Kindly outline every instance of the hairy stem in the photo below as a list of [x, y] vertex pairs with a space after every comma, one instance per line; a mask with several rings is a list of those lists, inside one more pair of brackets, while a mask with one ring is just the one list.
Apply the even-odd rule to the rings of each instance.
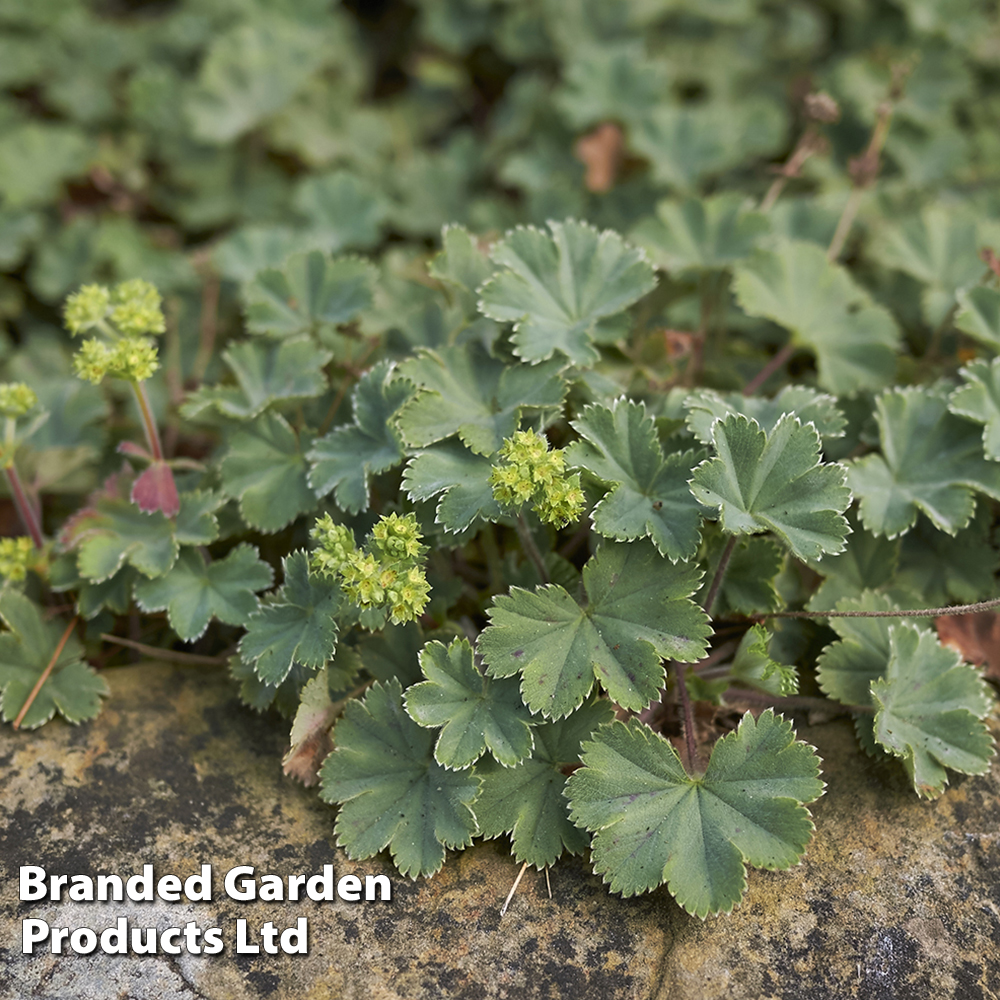
[[683, 715], [683, 726], [689, 773], [700, 773], [701, 770], [696, 738], [693, 707], [686, 684], [688, 665], [674, 662], [674, 666], [677, 685], [677, 695]]
[[874, 714], [875, 710], [874, 706], [852, 705], [844, 705], [832, 699], [804, 696], [779, 696], [744, 688], [729, 688], [721, 697], [726, 701], [744, 701], [779, 708], [816, 710], [826, 712], [836, 711], [870, 714]]
[[768, 361], [751, 381], [742, 390], [743, 396], [751, 396], [776, 372], [782, 368], [792, 357], [796, 349], [794, 343], [789, 342], [776, 352], [774, 356]]
[[154, 460], [163, 461], [164, 455], [158, 431], [144, 382], [130, 382], [141, 413], [144, 431], [150, 452]]
[[523, 514], [519, 512], [516, 521], [518, 533], [525, 551], [541, 577], [542, 582], [547, 584], [551, 581], [542, 556], [531, 533]]
[[150, 646], [134, 640], [105, 633], [100, 636], [103, 641], [132, 649], [142, 653], [147, 657], [176, 663], [181, 665], [216, 666], [223, 666], [227, 664], [229, 655], [209, 656], [193, 654]]
[[790, 611], [764, 612], [752, 615], [753, 619], [762, 620], [768, 618], [803, 618], [812, 619], [835, 618], [891, 618], [914, 617], [936, 617], [976, 613], [991, 610], [1000, 606], [1000, 597], [986, 601], [970, 604], [924, 609], [905, 609], [889, 611], [835, 611]]
[[38, 516], [34, 507], [27, 495], [15, 466], [11, 463], [5, 470], [13, 501], [23, 524], [37, 549], [41, 549], [45, 545]]
[[68, 625], [46, 667], [37, 681], [17, 716], [12, 723], [13, 728], [17, 730], [41, 689], [50, 675], [78, 621], [78, 617], [75, 616]]
[[737, 535], [731, 535], [728, 540], [721, 556], [703, 605], [703, 610], [710, 616], [715, 601], [726, 573], [737, 539]]

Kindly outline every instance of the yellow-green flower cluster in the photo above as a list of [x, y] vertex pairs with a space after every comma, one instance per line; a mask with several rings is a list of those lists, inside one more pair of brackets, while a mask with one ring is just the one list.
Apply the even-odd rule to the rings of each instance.
[[363, 609], [382, 608], [388, 611], [394, 624], [416, 620], [423, 612], [429, 600], [430, 587], [420, 562], [426, 552], [415, 516], [411, 513], [401, 517], [394, 513], [380, 519], [370, 534], [365, 549], [357, 549], [351, 529], [334, 523], [328, 514], [318, 519], [310, 535], [319, 544], [310, 557], [310, 566], [313, 571], [332, 578], [339, 577], [348, 598]]
[[0, 415], [10, 418], [16, 418], [24, 415], [32, 409], [38, 402], [36, 393], [24, 383], [5, 383], [0, 385]]
[[532, 500], [534, 510], [542, 520], [561, 527], [578, 518], [583, 511], [585, 500], [580, 484], [579, 474], [566, 475], [562, 450], [550, 450], [546, 439], [532, 430], [516, 432], [511, 438], [505, 440], [500, 450], [500, 461], [493, 467], [490, 480], [495, 498], [502, 506], [517, 507]]
[[37, 553], [30, 537], [21, 536], [12, 538], [0, 538], [0, 576], [10, 581], [20, 581], [25, 579], [28, 570], [34, 567], [37, 563]]
[[73, 335], [93, 329], [103, 336], [86, 339], [74, 359], [75, 372], [82, 378], [96, 384], [108, 375], [135, 382], [149, 378], [159, 368], [156, 344], [146, 335], [164, 333], [165, 324], [160, 295], [155, 286], [139, 278], [120, 283], [111, 290], [101, 285], [86, 285], [68, 298], [64, 313], [66, 326]]

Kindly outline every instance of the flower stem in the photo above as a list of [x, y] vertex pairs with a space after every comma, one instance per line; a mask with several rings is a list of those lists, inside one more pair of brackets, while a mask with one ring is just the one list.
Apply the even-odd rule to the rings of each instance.
[[40, 523], [34, 507], [29, 499], [14, 465], [10, 464], [5, 470], [14, 503], [23, 524], [37, 549], [43, 549], [44, 543]]
[[548, 584], [550, 580], [549, 574], [541, 554], [531, 533], [523, 514], [518, 513], [516, 522], [518, 533], [525, 551], [537, 570], [543, 583]]
[[702, 608], [706, 614], [711, 615], [711, 611], [727, 570], [737, 539], [737, 535], [731, 535], [728, 540], [721, 556]]
[[158, 431], [144, 382], [130, 382], [141, 413], [146, 439], [151, 454], [154, 460], [163, 461], [164, 455]]
[[742, 390], [743, 396], [751, 396], [777, 371], [789, 361], [796, 349], [794, 343], [790, 341], [781, 348], [775, 354], [761, 369], [758, 373]]
[[683, 714], [683, 725], [688, 762], [689, 773], [697, 773], [701, 771], [696, 739], [693, 708], [686, 684], [688, 665], [674, 662], [674, 666], [677, 683], [677, 694]]
[[749, 616], [754, 619], [777, 618], [803, 618], [807, 619], [846, 618], [852, 617], [865, 618], [936, 617], [977, 613], [991, 610], [1000, 607], [1000, 597], [986, 601], [971, 604], [923, 609], [904, 609], [888, 611], [838, 611], [834, 610], [822, 611], [790, 611], [762, 612]]

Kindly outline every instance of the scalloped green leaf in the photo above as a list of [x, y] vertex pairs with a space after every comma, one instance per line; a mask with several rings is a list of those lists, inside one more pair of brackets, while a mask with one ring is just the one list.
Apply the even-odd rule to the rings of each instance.
[[[0, 634], [0, 705], [3, 721], [10, 722], [16, 718], [54, 654], [68, 623], [59, 619], [46, 620], [41, 609], [25, 595], [15, 590], [5, 589], [0, 594], [0, 615], [8, 630]], [[111, 694], [106, 682], [83, 659], [84, 649], [75, 633], [71, 633], [48, 677], [43, 684], [20, 724], [22, 729], [34, 729], [50, 720], [56, 712], [73, 724], [96, 717], [100, 710], [100, 699]]]
[[766, 433], [771, 433], [782, 414], [788, 413], [797, 417], [802, 424], [813, 423], [822, 439], [843, 437], [847, 420], [837, 405], [834, 397], [803, 385], [790, 385], [784, 387], [775, 397], [747, 396], [735, 392], [722, 394], [710, 389], [700, 389], [689, 394], [682, 403], [687, 411], [686, 425], [693, 435], [704, 444], [712, 444], [712, 425], [715, 419], [723, 418], [732, 413], [742, 414], [757, 421]]
[[482, 837], [491, 839], [506, 833], [512, 834], [512, 848], [516, 860], [540, 868], [552, 865], [563, 853], [580, 854], [589, 846], [589, 836], [569, 820], [569, 805], [564, 794], [567, 778], [564, 769], [579, 762], [583, 742], [591, 738], [595, 731], [613, 718], [613, 707], [605, 698], [583, 706], [565, 719], [534, 727], [534, 748], [529, 757], [512, 767], [504, 767], [487, 758], [476, 768], [482, 780], [482, 791], [474, 806]]
[[976, 286], [971, 288], [959, 290], [957, 300], [960, 307], [954, 319], [955, 327], [995, 351], [1000, 351], [1000, 289], [983, 286]]
[[656, 216], [642, 220], [629, 234], [632, 241], [646, 250], [655, 265], [670, 272], [723, 270], [730, 267], [747, 256], [771, 229], [767, 216], [753, 209], [743, 195], [735, 192], [727, 192], [702, 199], [662, 200], [656, 205]]
[[349, 701], [333, 732], [334, 749], [321, 768], [321, 799], [340, 804], [335, 826], [338, 843], [353, 861], [368, 858], [388, 847], [400, 873], [411, 878], [437, 873], [444, 861], [446, 848], [467, 847], [479, 830], [471, 807], [480, 790], [480, 781], [471, 770], [449, 771], [435, 761], [433, 754], [434, 733], [417, 725], [403, 709], [401, 686], [393, 679], [384, 685], [376, 681], [363, 700]]
[[639, 711], [655, 699], [664, 682], [663, 658], [694, 662], [703, 657], [711, 631], [705, 613], [689, 599], [700, 583], [700, 570], [694, 565], [671, 566], [649, 542], [639, 541], [627, 544], [605, 543], [583, 568], [583, 584], [589, 603], [582, 608], [563, 587], [552, 584], [529, 591], [514, 587], [509, 595], [498, 595], [488, 612], [492, 624], [481, 633], [477, 646], [494, 678], [522, 674], [521, 695], [530, 709], [549, 718], [562, 718], [581, 706], [598, 680], [616, 704]]
[[281, 267], [260, 271], [245, 288], [247, 327], [251, 332], [280, 337], [288, 337], [306, 333], [315, 335], [324, 333], [332, 327], [350, 322], [373, 303], [373, 288], [378, 272], [374, 265], [357, 257], [334, 257], [317, 250], [290, 255]]
[[915, 388], [902, 388], [884, 392], [875, 401], [882, 455], [870, 454], [848, 465], [848, 483], [860, 500], [861, 521], [874, 534], [894, 538], [912, 529], [920, 512], [924, 513], [938, 529], [952, 535], [969, 523], [975, 508], [974, 492], [979, 491], [1000, 500], [1000, 466], [984, 459], [980, 429], [976, 424], [948, 412], [947, 398], [933, 392]]
[[777, 696], [788, 696], [798, 693], [798, 674], [795, 666], [776, 662], [770, 654], [771, 635], [761, 624], [756, 624], [745, 633], [735, 654], [732, 665], [733, 679]]
[[393, 418], [411, 394], [411, 388], [404, 382], [394, 378], [394, 368], [389, 362], [381, 362], [360, 378], [352, 393], [353, 422], [335, 428], [316, 442], [306, 456], [310, 462], [309, 481], [317, 496], [322, 497], [332, 492], [339, 508], [352, 514], [367, 509], [369, 501], [369, 486], [371, 477], [391, 469], [403, 459], [403, 449]]
[[518, 429], [522, 416], [541, 409], [561, 407], [567, 386], [559, 374], [565, 363], [557, 359], [535, 365], [505, 365], [474, 343], [435, 350], [423, 349], [400, 365], [399, 374], [417, 387], [418, 393], [398, 412], [397, 425], [405, 441], [412, 447], [424, 447], [458, 434], [465, 445], [478, 454], [491, 455]]
[[522, 703], [517, 682], [483, 676], [475, 666], [472, 647], [466, 639], [455, 639], [448, 647], [438, 641], [429, 642], [420, 653], [420, 663], [425, 680], [408, 688], [404, 698], [407, 713], [420, 727], [441, 729], [434, 748], [434, 759], [442, 766], [451, 770], [467, 768], [478, 760], [487, 749], [504, 766], [511, 767], [529, 755], [533, 746], [531, 714]]
[[265, 413], [241, 428], [230, 439], [228, 452], [220, 463], [220, 486], [227, 495], [238, 500], [240, 512], [247, 524], [266, 533], [277, 532], [300, 515], [317, 508], [316, 498], [307, 481], [305, 451], [310, 443], [306, 433], [300, 436], [280, 414]]
[[472, 319], [478, 316], [478, 290], [494, 273], [495, 267], [487, 252], [481, 249], [475, 236], [461, 225], [444, 225], [441, 235], [442, 250], [433, 257], [428, 266], [430, 276], [442, 282], [458, 303], [465, 317]]
[[239, 652], [244, 663], [253, 665], [255, 673], [265, 684], [278, 685], [285, 679], [296, 663], [314, 669], [324, 666], [333, 655], [337, 644], [338, 626], [335, 616], [340, 607], [341, 593], [339, 585], [324, 578], [310, 578], [307, 553], [297, 550], [283, 560], [284, 583], [277, 593], [268, 599], [246, 621], [247, 632], [240, 641]]
[[501, 270], [481, 287], [480, 311], [492, 319], [513, 322], [515, 352], [526, 361], [537, 362], [551, 358], [556, 351], [585, 368], [600, 358], [593, 341], [608, 321], [648, 293], [656, 284], [654, 270], [642, 251], [628, 246], [615, 232], [599, 230], [583, 222], [549, 222], [551, 236], [533, 227], [520, 227], [508, 233], [492, 252], [492, 259]]
[[202, 386], [189, 395], [181, 407], [181, 414], [188, 419], [196, 419], [206, 411], [212, 409], [224, 416], [239, 420], [248, 420], [257, 416], [273, 404], [290, 400], [313, 398], [323, 393], [329, 387], [323, 369], [333, 356], [332, 352], [317, 347], [307, 336], [271, 343], [254, 340], [231, 345], [221, 355], [236, 380], [236, 385]]
[[989, 689], [976, 669], [962, 662], [957, 652], [940, 644], [932, 633], [919, 631], [906, 623], [889, 628], [890, 654], [883, 678], [871, 682], [871, 696], [877, 708], [874, 725], [875, 740], [891, 754], [900, 757], [918, 795], [934, 798], [943, 792], [948, 780], [946, 767], [969, 775], [986, 773], [995, 752], [990, 734], [982, 720], [994, 704]]
[[845, 484], [845, 470], [841, 465], [820, 463], [820, 437], [812, 425], [802, 425], [797, 417], [782, 415], [769, 435], [755, 421], [736, 413], [712, 424], [713, 442], [718, 455], [696, 467], [690, 487], [695, 497], [708, 507], [717, 508], [722, 529], [731, 534], [753, 534], [771, 530], [802, 560], [843, 552], [850, 528], [842, 513], [852, 501]]
[[1000, 461], [1000, 358], [996, 358], [991, 362], [977, 361], [961, 369], [959, 374], [965, 379], [965, 384], [954, 391], [949, 398], [948, 409], [953, 413], [984, 425], [982, 434], [983, 446], [986, 457], [995, 461]]
[[[776, 588], [776, 580], [785, 562], [785, 551], [772, 539], [760, 536], [748, 536], [738, 541], [733, 551], [713, 608], [713, 617], [724, 618], [733, 612], [748, 615], [777, 610], [783, 604]], [[695, 599], [700, 604], [704, 603], [724, 548], [726, 536], [720, 534], [711, 541], [708, 549], [707, 568], [702, 586]]]
[[388, 201], [370, 182], [348, 170], [338, 169], [325, 174], [309, 176], [298, 185], [293, 201], [295, 209], [306, 221], [308, 234], [306, 238], [330, 253], [336, 253], [344, 249], [367, 249], [378, 243], [383, 225], [388, 217], [390, 207]]
[[259, 558], [257, 551], [252, 545], [240, 544], [223, 559], [209, 562], [198, 549], [184, 548], [169, 573], [155, 579], [140, 581], [135, 588], [135, 599], [144, 611], [167, 611], [170, 625], [182, 640], [192, 642], [204, 633], [213, 617], [229, 625], [242, 625], [259, 607], [255, 592], [269, 588], [273, 581], [273, 572], [270, 566]]
[[494, 496], [490, 479], [492, 464], [489, 459], [473, 453], [456, 441], [447, 441], [431, 448], [418, 452], [404, 471], [403, 486], [411, 500], [426, 500], [441, 495], [436, 510], [436, 522], [444, 527], [447, 532], [461, 532], [478, 520], [495, 521], [501, 517], [502, 512]]
[[900, 337], [890, 312], [874, 304], [866, 292], [853, 281], [846, 269], [827, 260], [825, 251], [815, 244], [803, 241], [777, 240], [775, 249], [758, 249], [736, 268], [733, 287], [739, 304], [748, 315], [764, 317], [790, 330], [794, 344], [808, 348], [816, 354], [820, 386], [836, 395], [849, 394], [864, 389], [881, 389], [893, 380]]
[[585, 469], [612, 489], [597, 505], [591, 515], [595, 530], [605, 537], [623, 540], [649, 537], [660, 553], [674, 562], [690, 559], [697, 553], [703, 510], [687, 486], [693, 469], [700, 456], [694, 451], [676, 453], [664, 458], [653, 419], [646, 412], [645, 405], [621, 397], [610, 408], [596, 404], [585, 408], [578, 419], [570, 422], [584, 440], [572, 443], [564, 452], [568, 466]]
[[799, 862], [815, 828], [805, 804], [821, 796], [824, 786], [818, 775], [820, 762], [812, 747], [795, 739], [791, 724], [768, 709], [757, 719], [747, 712], [738, 728], [715, 743], [705, 775], [689, 776], [670, 742], [635, 720], [602, 727], [584, 747], [583, 766], [572, 775], [566, 788], [573, 822], [593, 832], [592, 856], [595, 872], [625, 897], [649, 891], [664, 883], [685, 911], [702, 918], [711, 913], [730, 912], [746, 891], [746, 865], [781, 870]]

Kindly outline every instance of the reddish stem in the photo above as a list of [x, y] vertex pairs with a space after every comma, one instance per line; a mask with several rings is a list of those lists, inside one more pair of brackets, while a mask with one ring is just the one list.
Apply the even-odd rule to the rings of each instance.
[[78, 617], [74, 617], [68, 625], [57, 646], [48, 664], [36, 683], [12, 724], [16, 731], [51, 673], [78, 621]]
[[5, 470], [13, 499], [21, 519], [36, 548], [40, 550], [44, 545], [41, 528], [37, 514], [25, 491], [15, 467], [10, 464]]
[[144, 382], [132, 382], [131, 384], [141, 413], [146, 439], [151, 454], [154, 460], [163, 461], [164, 454], [159, 435]]

